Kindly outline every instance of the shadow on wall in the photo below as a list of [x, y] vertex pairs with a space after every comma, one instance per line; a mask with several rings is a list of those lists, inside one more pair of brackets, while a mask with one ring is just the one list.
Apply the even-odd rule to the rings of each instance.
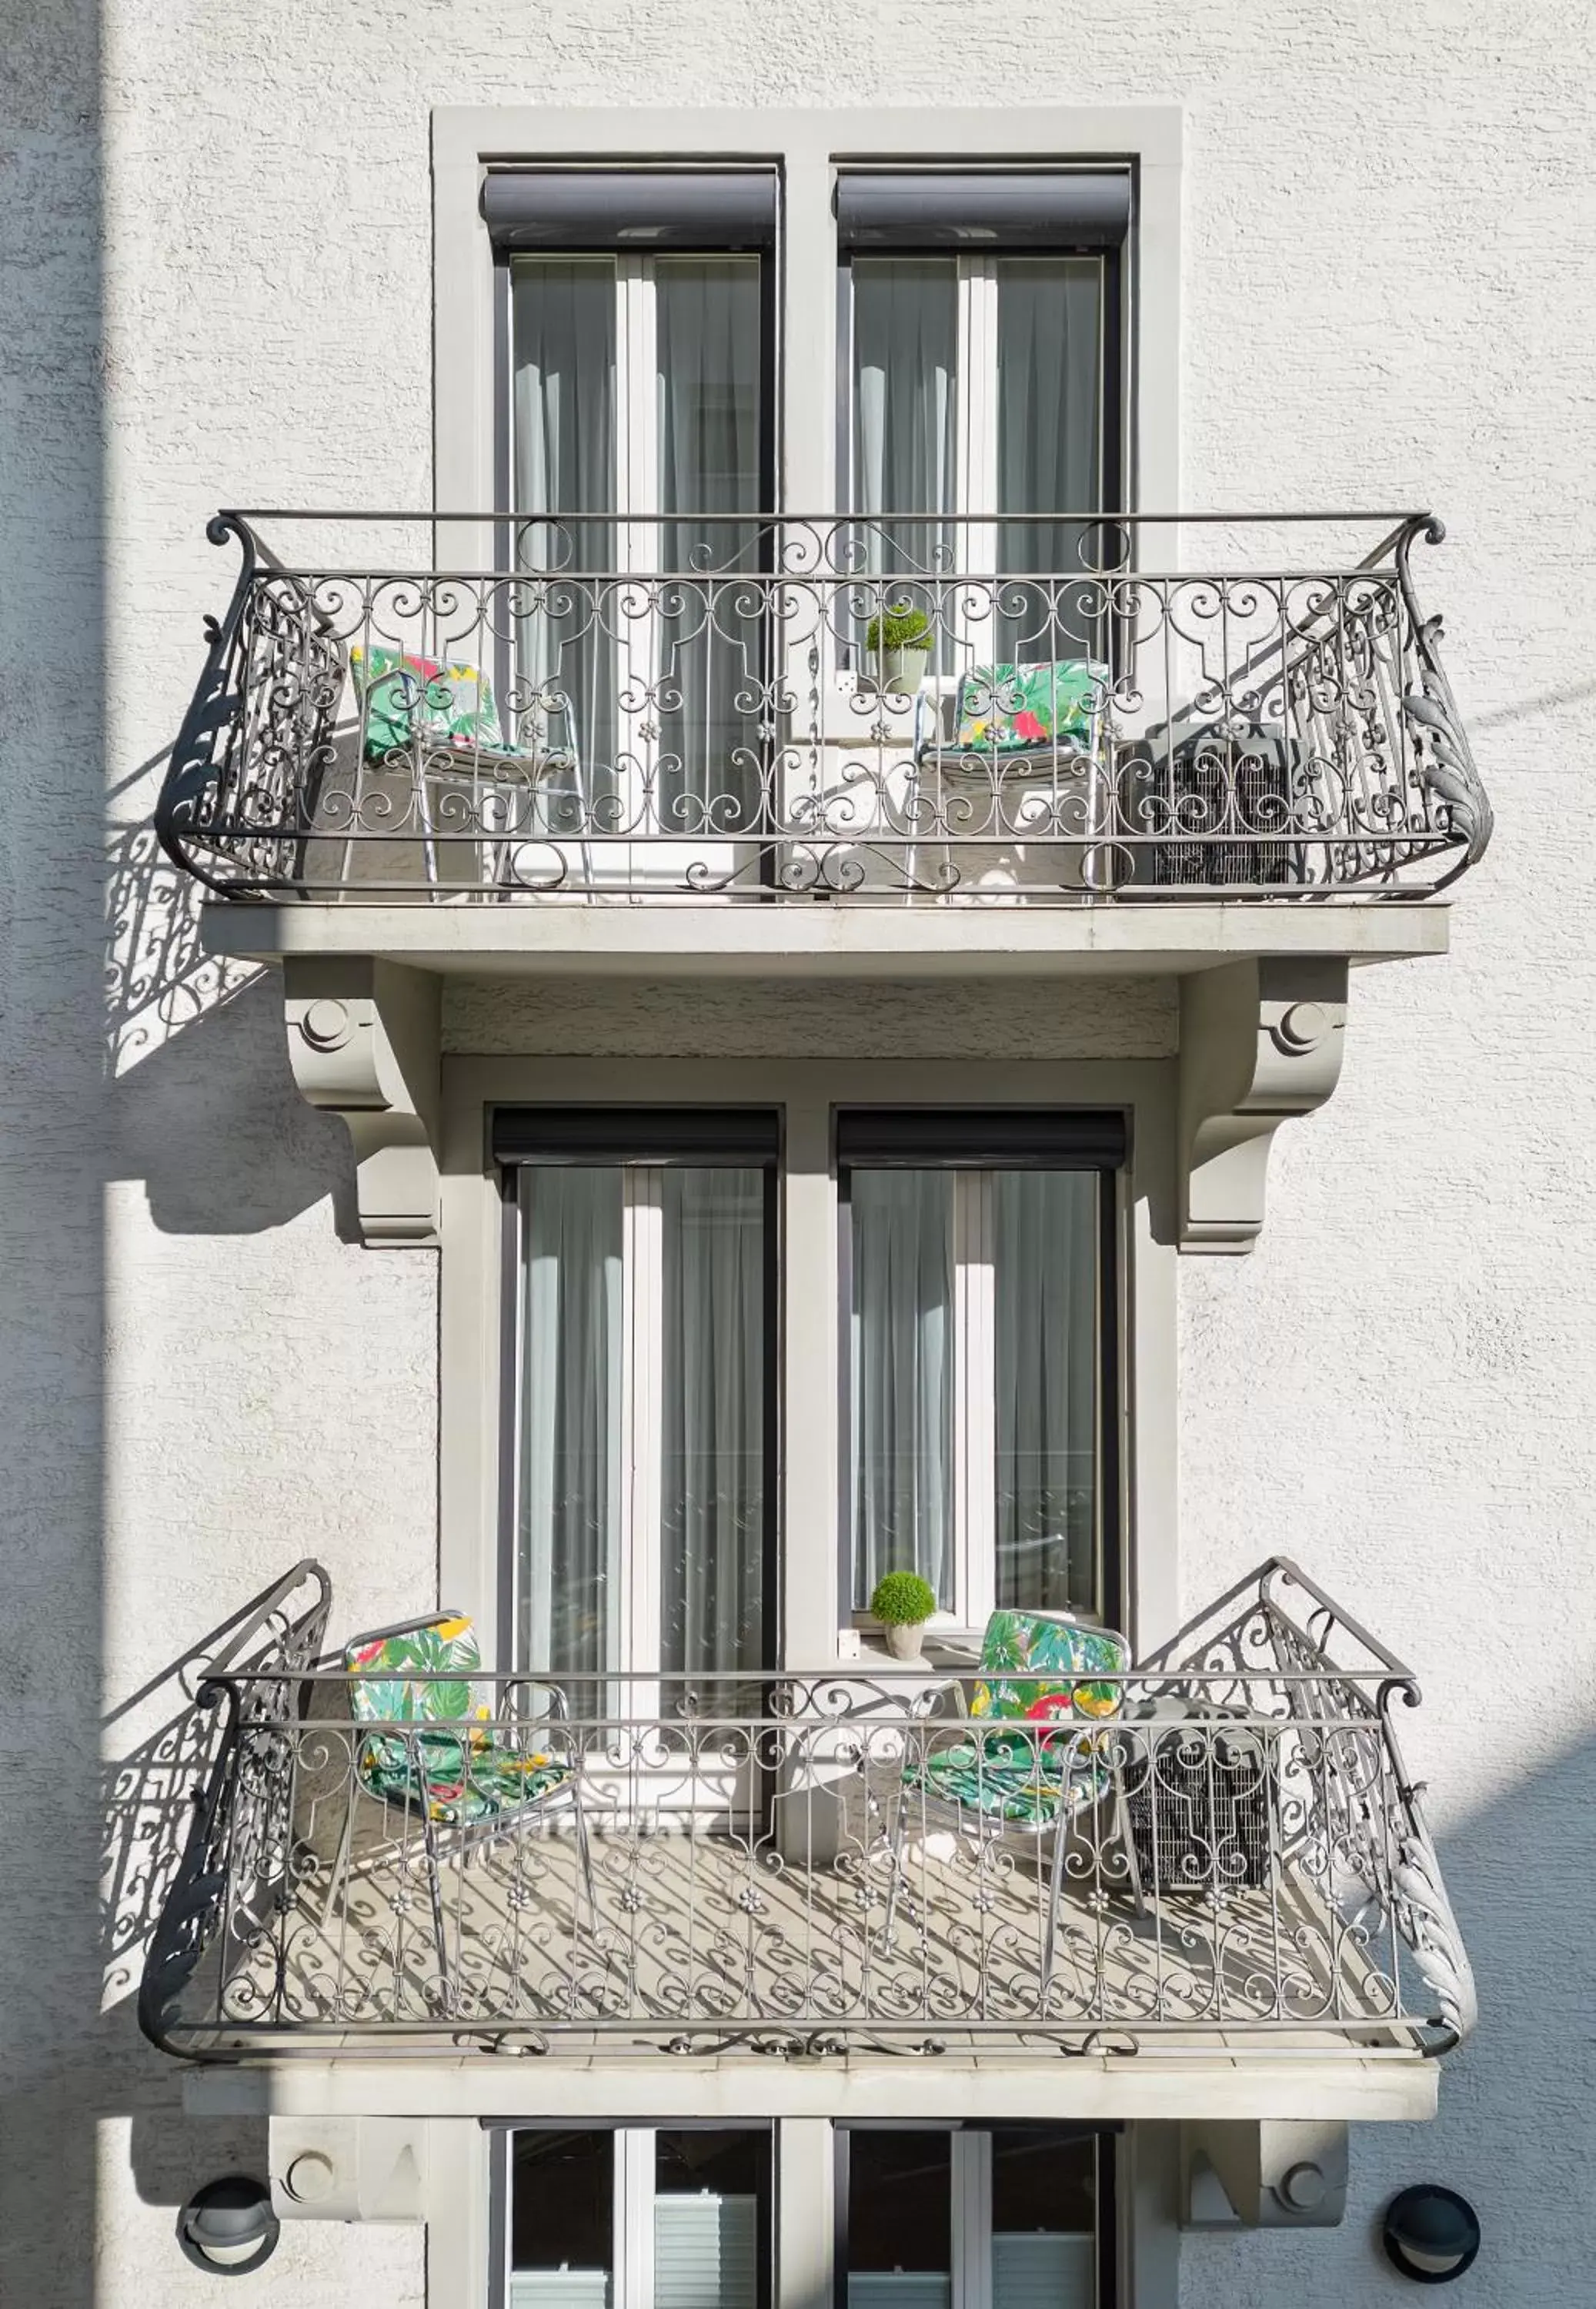
[[[1596, 2167], [1596, 2031], [1591, 1991], [1591, 1884], [1596, 1874], [1596, 1731], [1436, 1838], [1443, 1872], [1477, 1980], [1481, 2019], [1473, 2037], [1442, 2063], [1438, 2116], [1422, 2126], [1367, 2124], [1351, 2132], [1351, 2190], [1345, 2223], [1337, 2231], [1262, 2231], [1237, 2239], [1196, 2235], [1182, 2239], [1181, 2309], [1359, 2309], [1429, 2298], [1389, 2267], [1379, 2241], [1382, 2211], [1398, 2190], [1422, 2180], [1456, 2189], [1473, 2204], [1483, 2227], [1480, 2257], [1454, 2295], [1461, 2309], [1563, 2309], [1591, 2296], [1591, 2174]], [[1510, 1765], [1517, 1716], [1505, 1705], [1492, 1725], [1482, 1705], [1478, 1739]], [[1446, 1792], [1441, 1783], [1429, 1801], [1432, 1821]]]
[[[1596, 1864], [1596, 1731], [1440, 1838], [1442, 1867], [1479, 1983], [1481, 2019], [1476, 2037], [1443, 2063], [1439, 2118], [1419, 2128], [1371, 2124], [1355, 2130], [1350, 2210], [1340, 2231], [1265, 2231], [1237, 2239], [1190, 2236], [1183, 2241], [1182, 2309], [1277, 2309], [1287, 2299], [1329, 2307], [1411, 2297], [1379, 2251], [1378, 2215], [1398, 2188], [1427, 2179], [1460, 2190], [1480, 2211], [1486, 2242], [1466, 2291], [1471, 2309], [1564, 2309], [1589, 2290], [1589, 2175], [1596, 2164], [1596, 2033], [1591, 2027], [1585, 1954], [1590, 1885]], [[106, 2047], [138, 2045], [134, 1999], [144, 1951], [189, 1824], [192, 1789], [214, 1742], [213, 1720], [192, 1705], [198, 1665], [218, 1654], [227, 1626], [196, 1641], [107, 1721], [138, 1729], [108, 1774], [104, 1907]], [[222, 2127], [185, 2122], [176, 2106], [176, 2063], [168, 2106], [134, 2106], [133, 2175], [142, 2199], [176, 2208], [194, 2185], [225, 2169], [235, 2143]]]
[[104, 336], [99, 18], [92, 0], [6, 11], [0, 111], [6, 196], [0, 203], [0, 272], [6, 283], [5, 325], [0, 332], [0, 533], [5, 558], [0, 597], [0, 1064], [6, 1104], [0, 1136], [0, 1382], [7, 1439], [0, 1466], [8, 1604], [0, 1623], [0, 2299], [32, 2309], [94, 2309], [98, 2075], [92, 2022], [101, 1961], [95, 1904], [103, 1578], [105, 1264], [100, 1163], [105, 1095], [95, 1025], [100, 992], [106, 667]]
[[[274, 973], [207, 954], [200, 943], [200, 888], [164, 856], [148, 824], [116, 829], [108, 856], [106, 1004], [112, 1176], [144, 1180], [153, 1223], [164, 1232], [220, 1235], [258, 1232], [283, 1224], [330, 1197], [340, 1239], [358, 1242], [352, 1150], [342, 1123], [311, 1108], [298, 1096], [287, 1055], [279, 981]], [[127, 781], [142, 784], [160, 765], [159, 757]]]

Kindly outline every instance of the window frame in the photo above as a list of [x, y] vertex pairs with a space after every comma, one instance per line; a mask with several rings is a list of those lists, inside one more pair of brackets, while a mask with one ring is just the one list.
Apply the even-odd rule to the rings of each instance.
[[[1099, 512], [1108, 515], [1130, 507], [1126, 448], [1132, 427], [1125, 386], [1127, 376], [1125, 293], [1126, 245], [1090, 246], [1062, 242], [1056, 247], [984, 246], [977, 254], [907, 246], [900, 253], [885, 246], [858, 250], [837, 245], [835, 405], [835, 472], [839, 509], [851, 518], [857, 514], [854, 402], [854, 264], [856, 258], [940, 258], [953, 264], [958, 316], [956, 353], [960, 398], [955, 422], [954, 515], [967, 517], [958, 534], [968, 541], [967, 565], [974, 569], [976, 548], [990, 557], [978, 566], [996, 568], [996, 532], [1002, 524], [992, 479], [985, 504], [973, 486], [963, 384], [967, 355], [979, 350], [984, 358], [981, 468], [991, 478], [997, 470], [998, 344], [996, 266], [1002, 260], [1079, 257], [1102, 265], [1098, 371]], [[1086, 512], [1083, 506], [1040, 511]]]
[[688, 2116], [640, 2123], [545, 2118], [496, 2123], [491, 2126], [488, 2236], [488, 2309], [509, 2309], [514, 2276], [514, 2140], [521, 2133], [572, 2132], [609, 2136], [611, 2158], [611, 2255], [609, 2296], [613, 2309], [653, 2309], [654, 2238], [651, 2216], [658, 2196], [679, 2193], [658, 2189], [658, 2136], [662, 2133], [734, 2133], [746, 2135], [763, 2147], [763, 2167], [756, 2193], [758, 2235], [757, 2309], [773, 2309], [780, 2233], [780, 2135], [777, 2119], [731, 2121]]
[[[783, 1110], [774, 1107], [599, 1109], [563, 1103], [539, 1109], [519, 1103], [489, 1117], [489, 1147], [496, 1166], [499, 1203], [499, 1468], [496, 1594], [500, 1656], [507, 1672], [525, 1671], [520, 1654], [520, 1525], [524, 1388], [522, 1358], [525, 1243], [521, 1192], [522, 1171], [541, 1167], [612, 1167], [636, 1174], [676, 1167], [758, 1168], [762, 1172], [763, 1398], [762, 1428], [761, 1640], [758, 1673], [772, 1670], [781, 1656], [783, 1571], [781, 1529], [781, 1337], [785, 1320], [781, 1241]], [[636, 1553], [634, 1535], [630, 1567], [652, 1576], [655, 1589], [646, 1607], [654, 1639], [652, 1660], [642, 1659], [624, 1631], [618, 1673], [644, 1677], [662, 1671], [660, 1663], [664, 1559], [657, 1544]], [[548, 1144], [542, 1154], [513, 1152], [506, 1145], [517, 1115], [535, 1116], [546, 1126]], [[746, 1142], [749, 1117], [771, 1122], [772, 1150], [755, 1154]], [[625, 1392], [631, 1392], [634, 1375], [625, 1356]], [[662, 1373], [656, 1370], [647, 1382], [656, 1397]], [[634, 1198], [625, 1193], [624, 1224]]]
[[[936, 1634], [949, 1639], [979, 1639], [996, 1601], [996, 1526], [988, 1523], [987, 1562], [972, 1569], [973, 1535], [967, 1519], [966, 1492], [971, 1478], [969, 1411], [962, 1398], [965, 1275], [971, 1240], [980, 1241], [982, 1197], [974, 1184], [1002, 1169], [1083, 1170], [1097, 1180], [1096, 1477], [1097, 1524], [1095, 1537], [1097, 1608], [1077, 1615], [1098, 1625], [1123, 1627], [1126, 1598], [1120, 1449], [1125, 1310], [1121, 1287], [1124, 1184], [1128, 1161], [1063, 1161], [1058, 1151], [1024, 1146], [1025, 1121], [1052, 1117], [1055, 1109], [1012, 1110], [1007, 1118], [1016, 1132], [1011, 1151], [991, 1148], [980, 1161], [954, 1144], [965, 1110], [951, 1107], [874, 1111], [900, 1115], [907, 1127], [896, 1167], [950, 1171], [954, 1174], [953, 1263], [955, 1327], [953, 1390], [954, 1603], [952, 1610], [936, 1613], [928, 1624]], [[892, 1163], [848, 1157], [838, 1151], [840, 1119], [851, 1110], [833, 1108], [833, 1168], [837, 1201], [837, 1610], [839, 1629], [858, 1635], [880, 1632], [875, 1617], [854, 1602], [855, 1524], [852, 1396], [853, 1242], [850, 1183], [853, 1170], [893, 1167]]]
[[[1068, 2133], [1091, 2139], [1095, 2144], [1094, 2247], [1096, 2309], [1120, 2309], [1122, 2161], [1126, 2136], [1120, 2123], [1072, 2124], [1005, 2119], [964, 2123], [843, 2119], [833, 2125], [833, 2309], [849, 2309], [850, 2155], [852, 2134], [858, 2132], [946, 2132], [950, 2142], [950, 2309], [991, 2309], [992, 2170], [989, 2143], [995, 2132]], [[985, 2270], [979, 2264], [984, 2246]]]

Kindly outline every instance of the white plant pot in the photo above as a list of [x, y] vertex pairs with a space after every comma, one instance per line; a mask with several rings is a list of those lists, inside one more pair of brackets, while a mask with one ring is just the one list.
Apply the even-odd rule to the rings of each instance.
[[870, 659], [872, 673], [880, 692], [912, 697], [917, 695], [926, 678], [930, 654], [928, 648], [907, 648], [873, 653]]
[[886, 1624], [884, 1633], [888, 1651], [893, 1657], [903, 1661], [916, 1661], [921, 1658], [924, 1623]]

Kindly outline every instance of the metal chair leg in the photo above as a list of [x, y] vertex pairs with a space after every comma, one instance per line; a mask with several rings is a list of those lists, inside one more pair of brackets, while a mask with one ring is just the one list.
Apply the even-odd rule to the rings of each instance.
[[1044, 2002], [1050, 1985], [1054, 1967], [1066, 1847], [1073, 1829], [1073, 1815], [1062, 1805], [1053, 1830], [1053, 1850], [1049, 1872], [1048, 1901], [1044, 1930], [1041, 1988]]
[[446, 2003], [452, 2001], [445, 1930], [441, 1893], [441, 1866], [436, 1825], [426, 1800], [424, 1786], [422, 1813], [423, 1844], [427, 1872], [428, 1890], [441, 1987]]
[[590, 1929], [597, 1931], [598, 1915], [586, 1813], [582, 1794], [580, 1771], [573, 1777], [572, 1789], [580, 1865], [586, 1898]]
[[902, 1879], [909, 1792], [904, 1779], [901, 1777], [896, 1793], [892, 1826], [889, 1836], [889, 1885], [886, 1913], [882, 1932], [883, 1941], [890, 1942], [894, 1928]]

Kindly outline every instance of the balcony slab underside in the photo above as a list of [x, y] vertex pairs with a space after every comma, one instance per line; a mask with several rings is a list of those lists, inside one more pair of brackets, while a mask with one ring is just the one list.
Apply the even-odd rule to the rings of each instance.
[[1253, 902], [940, 909], [933, 905], [862, 906], [818, 901], [764, 906], [663, 900], [607, 903], [574, 901], [527, 906], [209, 904], [202, 914], [202, 937], [209, 952], [262, 962], [367, 957], [439, 973], [566, 975], [938, 979], [1195, 974], [1242, 960], [1343, 958], [1355, 966], [1439, 955], [1447, 950], [1450, 909], [1444, 904], [1398, 901]]

